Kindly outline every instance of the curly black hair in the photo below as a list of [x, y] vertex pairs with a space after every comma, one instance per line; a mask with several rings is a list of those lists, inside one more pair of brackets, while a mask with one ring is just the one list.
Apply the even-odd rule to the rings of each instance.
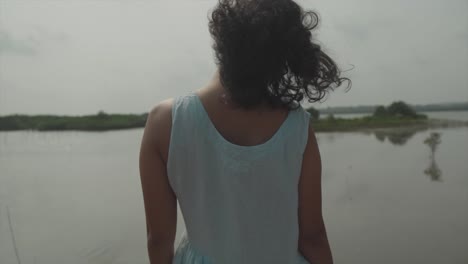
[[340, 86], [343, 82], [347, 81], [349, 89], [351, 83], [349, 79], [340, 77], [341, 73], [334, 61], [322, 51], [320, 45], [313, 42], [312, 31], [317, 27], [319, 20], [318, 15], [312, 11], [305, 11], [296, 3], [292, 0], [220, 0], [209, 17], [209, 30], [214, 40], [213, 46], [222, 84], [227, 90], [233, 101], [244, 109], [250, 109], [267, 102], [272, 108], [285, 107], [292, 109], [298, 108], [306, 96], [309, 102], [317, 102], [324, 98], [328, 91]]

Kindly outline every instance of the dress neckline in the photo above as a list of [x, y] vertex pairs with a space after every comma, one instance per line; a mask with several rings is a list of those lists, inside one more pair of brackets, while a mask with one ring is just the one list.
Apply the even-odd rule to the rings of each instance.
[[280, 126], [272, 136], [266, 141], [262, 143], [248, 146], [236, 144], [226, 139], [218, 130], [215, 126], [208, 114], [200, 98], [196, 92], [192, 92], [190, 95], [194, 97], [197, 104], [203, 117], [206, 121], [210, 130], [212, 130], [216, 137], [220, 143], [234, 149], [243, 150], [258, 150], [266, 148], [273, 144], [282, 135], [288, 124], [292, 118], [292, 112], [295, 110], [290, 110], [287, 115], [287, 116]]

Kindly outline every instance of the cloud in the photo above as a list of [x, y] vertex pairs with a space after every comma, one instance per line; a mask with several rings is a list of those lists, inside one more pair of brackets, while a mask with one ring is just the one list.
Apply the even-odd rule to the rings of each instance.
[[10, 32], [4, 29], [0, 29], [0, 54], [6, 54], [6, 53], [19, 55], [26, 56], [33, 56], [37, 55], [40, 51], [42, 47], [52, 45], [60, 44], [64, 44], [69, 41], [69, 37], [66, 33], [62, 32], [52, 32], [45, 29], [39, 26], [33, 26], [31, 32], [24, 37], [15, 36]]
[[12, 34], [5, 30], [0, 29], [0, 55], [5, 53], [9, 53], [14, 54], [26, 56], [32, 56], [36, 55], [38, 51], [37, 44], [32, 41], [27, 39], [23, 39], [15, 38]]
[[30, 38], [36, 40], [34, 41], [43, 42], [63, 43], [68, 42], [70, 38], [69, 35], [64, 32], [56, 32], [48, 30], [45, 28], [38, 25], [32, 25], [33, 31], [33, 32], [30, 36]]
[[349, 22], [341, 22], [343, 23], [338, 23], [335, 25], [335, 29], [338, 33], [342, 34], [347, 37], [349, 37], [356, 40], [363, 41], [369, 37], [370, 31], [368, 27], [364, 27], [356, 23], [353, 24]]

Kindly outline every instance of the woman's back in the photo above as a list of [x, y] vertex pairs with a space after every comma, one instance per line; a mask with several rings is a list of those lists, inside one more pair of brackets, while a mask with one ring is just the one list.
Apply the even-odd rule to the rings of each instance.
[[[217, 75], [205, 90], [159, 103], [149, 114], [140, 150], [140, 168], [146, 216], [149, 258], [151, 263], [165, 264], [174, 263], [188, 264], [201, 263], [223, 264], [270, 263], [293, 264], [303, 262], [329, 264], [333, 262], [322, 215], [321, 194], [321, 160], [315, 136], [309, 125], [309, 115], [300, 105], [302, 101], [316, 102], [322, 100], [328, 92], [350, 80], [341, 77], [338, 67], [316, 42], [312, 32], [318, 25], [318, 14], [305, 10], [292, 0], [219, 0], [210, 15], [208, 25], [217, 66]], [[176, 231], [177, 199], [180, 204], [188, 235], [174, 255], [174, 239]], [[218, 102], [220, 94], [225, 94], [236, 109], [229, 108]]]
[[309, 128], [309, 113], [300, 107], [287, 113], [287, 117], [280, 121], [281, 113], [269, 114], [270, 118], [280, 120], [278, 127], [270, 130], [273, 134], [266, 131], [259, 138], [269, 137], [261, 143], [250, 146], [244, 146], [230, 142], [217, 128], [210, 118], [210, 114], [197, 93], [192, 93], [175, 99], [172, 109], [172, 125], [167, 164], [168, 180], [178, 200], [186, 224], [187, 234], [177, 251], [174, 263], [240, 263], [298, 263], [305, 262], [298, 250], [298, 187], [301, 170], [303, 152], [307, 143]]

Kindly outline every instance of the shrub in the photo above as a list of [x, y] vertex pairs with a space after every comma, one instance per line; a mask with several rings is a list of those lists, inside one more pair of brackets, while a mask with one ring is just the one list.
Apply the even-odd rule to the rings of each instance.
[[374, 117], [384, 117], [388, 116], [388, 112], [386, 108], [383, 106], [378, 106], [375, 110], [373, 114]]
[[311, 119], [316, 120], [318, 120], [320, 118], [320, 114], [319, 110], [316, 109], [312, 107], [308, 108], [307, 110], [311, 115]]

